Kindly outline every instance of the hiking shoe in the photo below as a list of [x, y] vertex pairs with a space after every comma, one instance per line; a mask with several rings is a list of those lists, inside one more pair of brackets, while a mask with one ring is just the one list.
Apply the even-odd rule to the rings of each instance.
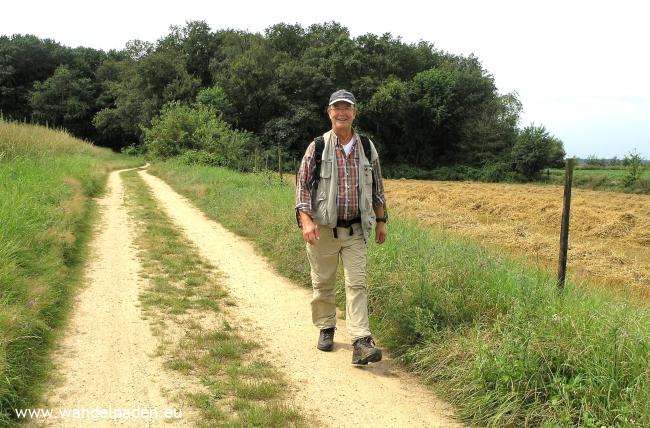
[[322, 351], [327, 352], [332, 351], [333, 347], [333, 342], [335, 327], [328, 328], [322, 329], [320, 331], [317, 348]]
[[359, 365], [365, 365], [369, 362], [379, 362], [382, 358], [382, 353], [380, 349], [376, 347], [375, 343], [371, 336], [367, 336], [354, 341], [353, 346], [352, 364]]

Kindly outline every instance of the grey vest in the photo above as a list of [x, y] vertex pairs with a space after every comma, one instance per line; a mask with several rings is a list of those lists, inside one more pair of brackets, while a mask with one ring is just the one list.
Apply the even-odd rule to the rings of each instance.
[[[331, 130], [322, 135], [325, 143], [322, 158], [319, 183], [314, 195], [312, 195], [313, 221], [317, 224], [335, 228], [337, 223], [338, 213], [337, 197], [338, 193], [338, 172], [335, 149], [336, 149]], [[366, 158], [359, 135], [355, 133], [356, 142], [359, 155], [358, 169], [359, 185], [358, 193], [361, 224], [365, 239], [367, 240], [376, 222], [376, 216], [373, 209], [372, 196], [372, 164], [378, 157], [374, 144], [370, 141], [371, 157], [370, 161]]]

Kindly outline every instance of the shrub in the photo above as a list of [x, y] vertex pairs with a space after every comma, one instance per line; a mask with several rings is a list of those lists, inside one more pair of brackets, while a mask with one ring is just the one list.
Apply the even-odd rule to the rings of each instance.
[[625, 156], [624, 163], [626, 166], [627, 173], [623, 178], [623, 182], [625, 187], [629, 187], [636, 183], [640, 178], [642, 171], [642, 166], [643, 160], [638, 152], [636, 150]]
[[512, 169], [511, 163], [503, 162], [489, 162], [484, 165], [481, 169], [480, 174], [479, 181], [494, 182], [515, 181], [515, 173]]
[[524, 178], [530, 180], [538, 177], [542, 168], [561, 166], [565, 154], [562, 141], [554, 137], [547, 132], [544, 126], [529, 125], [520, 132], [516, 142], [512, 149], [511, 156], [516, 171]]
[[183, 155], [185, 160], [195, 163], [203, 160], [209, 165], [222, 166], [242, 170], [249, 170], [249, 163], [250, 153], [254, 143], [252, 134], [234, 129], [221, 118], [220, 114], [210, 107], [198, 104], [192, 106], [183, 104], [179, 102], [171, 102], [164, 107], [160, 115], [153, 119], [151, 128], [144, 128], [145, 139], [144, 141], [148, 154], [155, 158], [166, 159]]

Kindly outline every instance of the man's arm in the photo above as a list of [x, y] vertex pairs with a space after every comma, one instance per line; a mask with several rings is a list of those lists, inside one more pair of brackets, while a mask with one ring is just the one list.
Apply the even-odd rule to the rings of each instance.
[[315, 149], [315, 144], [313, 141], [308, 147], [304, 156], [301, 162], [296, 183], [296, 208], [298, 224], [302, 231], [304, 240], [313, 246], [319, 237], [317, 225], [313, 221], [311, 216], [312, 210], [312, 206], [311, 189], [309, 187], [316, 164], [314, 153]]
[[[385, 217], [386, 211], [385, 209], [386, 205], [386, 201], [379, 159], [377, 158], [373, 163], [373, 173], [375, 176], [375, 180], [373, 180], [373, 192], [372, 196], [373, 200], [373, 207], [376, 217]], [[387, 235], [387, 228], [385, 222], [377, 222], [375, 230], [375, 239], [378, 244], [382, 244], [385, 242]]]

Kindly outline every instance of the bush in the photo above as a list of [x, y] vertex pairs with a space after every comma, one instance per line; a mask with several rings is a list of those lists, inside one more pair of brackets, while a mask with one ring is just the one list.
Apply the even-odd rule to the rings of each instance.
[[530, 125], [522, 130], [519, 134], [516, 142], [512, 149], [511, 155], [516, 171], [524, 178], [530, 180], [539, 177], [541, 170], [546, 167], [554, 167], [561, 166], [565, 154], [562, 141], [554, 137], [547, 132], [544, 126], [540, 126]]
[[642, 171], [642, 166], [643, 160], [638, 152], [634, 151], [625, 156], [624, 163], [626, 166], [627, 173], [623, 178], [623, 182], [625, 187], [630, 187], [636, 183], [640, 179]]
[[179, 160], [184, 164], [189, 165], [199, 165], [218, 166], [224, 164], [224, 159], [216, 153], [212, 153], [204, 150], [188, 150], [179, 156]]
[[155, 158], [166, 159], [181, 156], [187, 161], [193, 163], [205, 161], [207, 165], [222, 166], [242, 170], [250, 169], [250, 156], [254, 143], [252, 134], [234, 129], [221, 118], [220, 114], [210, 107], [198, 104], [192, 106], [183, 104], [179, 102], [171, 102], [164, 107], [159, 117], [153, 119], [151, 128], [144, 128], [145, 139], [144, 143], [149, 155]]
[[511, 163], [503, 162], [491, 162], [486, 164], [481, 168], [479, 181], [493, 182], [516, 181], [516, 173], [512, 169]]

